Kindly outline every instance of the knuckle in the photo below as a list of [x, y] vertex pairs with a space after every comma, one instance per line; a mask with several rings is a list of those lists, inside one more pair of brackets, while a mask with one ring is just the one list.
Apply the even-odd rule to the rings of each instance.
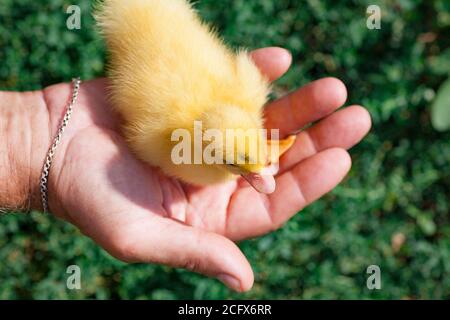
[[181, 267], [187, 270], [194, 272], [201, 273], [202, 269], [201, 267], [201, 263], [199, 259], [195, 257], [188, 257], [183, 263]]
[[112, 255], [118, 259], [128, 263], [137, 262], [138, 260], [137, 243], [132, 234], [132, 233], [121, 231], [114, 236], [112, 240], [112, 246], [111, 251]]

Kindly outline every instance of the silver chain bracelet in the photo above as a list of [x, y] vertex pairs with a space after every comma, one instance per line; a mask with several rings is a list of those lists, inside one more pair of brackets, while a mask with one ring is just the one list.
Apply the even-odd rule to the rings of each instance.
[[56, 136], [47, 154], [40, 181], [40, 190], [43, 209], [44, 212], [48, 212], [49, 208], [48, 201], [48, 182], [50, 170], [53, 160], [55, 152], [60, 142], [65, 129], [66, 128], [71, 117], [73, 111], [73, 107], [76, 102], [78, 97], [79, 89], [81, 82], [80, 78], [73, 78], [72, 81], [73, 88], [72, 97], [68, 106], [65, 114]]

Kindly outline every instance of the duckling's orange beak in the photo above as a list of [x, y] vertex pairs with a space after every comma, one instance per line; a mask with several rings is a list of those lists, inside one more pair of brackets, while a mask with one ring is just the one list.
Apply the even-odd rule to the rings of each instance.
[[269, 164], [273, 164], [278, 163], [281, 156], [287, 152], [293, 145], [295, 143], [296, 137], [295, 135], [292, 135], [282, 140], [267, 140], [268, 160]]
[[289, 150], [293, 146], [297, 136], [293, 135], [283, 140], [267, 140], [268, 160], [269, 166], [264, 169], [261, 173], [252, 173], [244, 174], [241, 176], [249, 182], [252, 185], [254, 189], [261, 193], [268, 194], [275, 192], [276, 185], [274, 177], [277, 173], [274, 165], [278, 163], [281, 156]]

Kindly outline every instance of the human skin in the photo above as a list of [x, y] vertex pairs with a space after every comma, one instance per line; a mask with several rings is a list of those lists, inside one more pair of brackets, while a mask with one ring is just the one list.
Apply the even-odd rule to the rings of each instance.
[[[369, 132], [371, 121], [369, 114], [363, 107], [354, 105], [338, 110], [346, 101], [347, 93], [344, 84], [335, 78], [325, 78], [313, 82], [269, 104], [265, 109], [267, 129], [278, 128], [282, 138], [320, 119], [316, 124], [298, 133], [295, 145], [280, 159], [280, 171], [276, 178], [277, 187], [273, 194], [267, 195], [258, 193], [242, 179], [221, 185], [202, 187], [190, 186], [164, 175], [157, 169], [138, 161], [128, 149], [120, 134], [120, 119], [111, 111], [106, 98], [107, 80], [101, 79], [83, 82], [74, 112], [55, 155], [49, 178], [49, 208], [54, 215], [75, 225], [116, 258], [128, 262], [155, 263], [184, 268], [217, 278], [236, 291], [247, 291], [252, 287], [254, 279], [250, 264], [234, 242], [266, 234], [279, 228], [295, 214], [334, 188], [346, 176], [351, 166], [351, 159], [346, 150], [358, 143]], [[47, 151], [58, 129], [72, 89], [70, 84], [58, 84], [39, 91], [21, 93], [0, 91], [0, 209], [42, 209], [39, 193], [39, 179]], [[292, 59], [286, 50], [279, 48], [265, 48], [252, 52], [253, 59], [264, 74], [271, 80], [277, 79], [288, 70]]]

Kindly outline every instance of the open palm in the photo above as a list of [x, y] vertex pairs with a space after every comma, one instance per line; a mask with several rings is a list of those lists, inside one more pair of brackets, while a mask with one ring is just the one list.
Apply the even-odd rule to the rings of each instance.
[[[334, 112], [346, 102], [346, 88], [338, 79], [326, 78], [314, 82], [270, 104], [266, 109], [266, 127], [279, 129], [282, 136], [295, 132], [312, 122], [321, 121], [299, 133], [295, 145], [281, 158], [276, 191], [270, 195], [259, 194], [243, 180], [215, 186], [197, 187], [186, 185], [137, 160], [128, 149], [119, 132], [120, 119], [110, 111], [106, 97], [106, 80], [101, 79], [83, 83], [74, 113], [55, 158], [50, 177], [50, 208], [54, 214], [74, 224], [114, 256], [124, 261], [156, 263], [185, 268], [218, 278], [232, 288], [239, 291], [249, 290], [253, 283], [253, 273], [247, 260], [233, 241], [262, 235], [278, 228], [297, 212], [332, 189], [345, 177], [351, 166], [350, 156], [344, 151], [360, 141], [370, 128], [370, 118], [366, 110], [359, 106], [353, 106]], [[284, 73], [291, 64], [291, 57], [284, 49], [267, 48], [252, 52], [253, 58], [262, 71], [273, 81]], [[54, 132], [65, 107], [60, 103], [70, 96], [71, 87], [66, 83], [46, 88], [44, 92]]]

